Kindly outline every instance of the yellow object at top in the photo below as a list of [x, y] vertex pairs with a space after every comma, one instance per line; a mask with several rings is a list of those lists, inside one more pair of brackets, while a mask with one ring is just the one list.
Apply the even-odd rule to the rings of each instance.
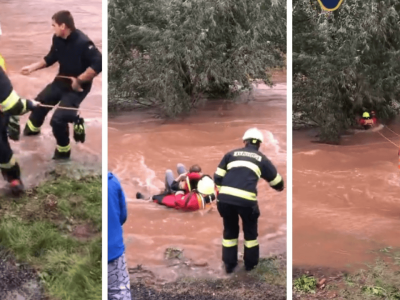
[[363, 118], [369, 118], [370, 116], [371, 115], [367, 112], [364, 112], [363, 114]]
[[197, 187], [198, 192], [202, 193], [200, 194], [210, 195], [214, 193], [215, 191], [215, 184], [213, 180], [209, 177], [206, 176], [199, 180]]
[[4, 70], [5, 72], [6, 70], [6, 66], [4, 58], [1, 56], [1, 53], [0, 55], [0, 68], [1, 66]]

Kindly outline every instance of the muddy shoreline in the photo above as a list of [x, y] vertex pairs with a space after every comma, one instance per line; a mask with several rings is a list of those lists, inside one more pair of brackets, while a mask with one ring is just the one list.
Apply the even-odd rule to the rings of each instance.
[[7, 300], [21, 299], [26, 300], [40, 300], [45, 299], [43, 296], [43, 290], [39, 282], [37, 273], [33, 268], [26, 264], [18, 263], [12, 254], [0, 245], [0, 299]]
[[[160, 283], [141, 266], [136, 267], [134, 272], [130, 268], [131, 287], [131, 291], [133, 299], [138, 300], [167, 300], [171, 299], [178, 300], [239, 300], [243, 299], [254, 300], [258, 299], [281, 300], [286, 300], [286, 254], [267, 259], [261, 259], [258, 268], [251, 272], [247, 272], [240, 266], [234, 273], [223, 278], [213, 278], [212, 276], [192, 277], [182, 277], [173, 282], [165, 283]], [[138, 276], [138, 269], [142, 271], [143, 277]], [[272, 260], [274, 264], [269, 264]], [[265, 262], [269, 262], [267, 266]]]

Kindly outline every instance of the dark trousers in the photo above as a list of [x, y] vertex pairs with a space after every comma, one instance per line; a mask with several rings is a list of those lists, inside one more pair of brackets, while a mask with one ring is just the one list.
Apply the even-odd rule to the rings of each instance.
[[[78, 108], [91, 89], [87, 88], [82, 92], [74, 92], [66, 83], [55, 81], [45, 87], [35, 99], [43, 104], [55, 106], [59, 103], [61, 107]], [[50, 124], [52, 126], [53, 134], [56, 139], [58, 146], [63, 147], [68, 146], [70, 142], [69, 135], [69, 128], [68, 123], [73, 123], [77, 118], [77, 110], [68, 110], [60, 108], [57, 108], [53, 115]], [[41, 106], [35, 108], [29, 116], [29, 120], [34, 127], [40, 128], [43, 124], [45, 118], [52, 108], [40, 107]]]
[[218, 210], [223, 220], [224, 231], [223, 232], [223, 236], [222, 259], [227, 269], [232, 269], [237, 265], [238, 257], [238, 248], [239, 226], [239, 216], [242, 220], [245, 243], [244, 252], [244, 262], [246, 270], [251, 270], [258, 264], [259, 258], [259, 246], [257, 241], [258, 233], [258, 220], [260, 213], [258, 205], [251, 207], [244, 207], [218, 202], [217, 204]]
[[13, 153], [9, 143], [7, 131], [8, 121], [9, 120], [8, 116], [4, 115], [5, 114], [0, 113], [0, 164], [5, 164], [9, 163], [12, 157]]
[[15, 179], [20, 179], [20, 169], [18, 164], [15, 160], [11, 161], [13, 154], [8, 138], [7, 128], [9, 120], [9, 116], [4, 115], [0, 111], [0, 164], [3, 166], [0, 166], [1, 172], [4, 178], [10, 182]]

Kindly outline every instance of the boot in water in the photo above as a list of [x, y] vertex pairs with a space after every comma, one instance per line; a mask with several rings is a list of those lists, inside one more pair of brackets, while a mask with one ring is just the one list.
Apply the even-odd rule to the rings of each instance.
[[24, 192], [24, 187], [22, 181], [18, 179], [15, 179], [10, 182], [10, 188], [13, 195], [18, 197], [21, 196]]

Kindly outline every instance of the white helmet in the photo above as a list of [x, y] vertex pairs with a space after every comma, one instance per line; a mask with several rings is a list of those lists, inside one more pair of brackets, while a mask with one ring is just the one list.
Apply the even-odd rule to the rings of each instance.
[[263, 134], [256, 128], [251, 128], [246, 131], [243, 137], [243, 141], [254, 139], [259, 141], [262, 142], [263, 142]]
[[197, 185], [197, 191], [201, 193], [201, 194], [210, 195], [214, 193], [215, 191], [215, 184], [213, 180], [208, 176], [203, 176], [199, 181]]

